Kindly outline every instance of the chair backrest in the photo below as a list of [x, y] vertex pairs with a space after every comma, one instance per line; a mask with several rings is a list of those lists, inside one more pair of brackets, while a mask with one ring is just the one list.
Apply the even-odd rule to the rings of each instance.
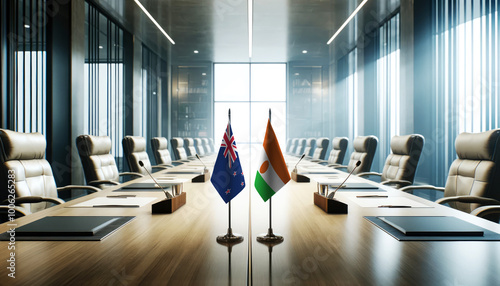
[[[500, 129], [479, 133], [462, 133], [457, 136], [455, 143], [455, 147], [458, 158], [451, 164], [444, 192], [445, 197], [461, 195], [470, 195], [496, 199], [500, 201]], [[479, 206], [478, 204], [471, 204], [456, 202], [450, 202], [451, 207], [467, 212], [470, 212]]]
[[[125, 136], [122, 141], [123, 151], [130, 170], [132, 172], [140, 173], [144, 175], [148, 175], [148, 171], [151, 172], [152, 170], [151, 163], [148, 155], [146, 151], [146, 138], [139, 136]], [[139, 161], [143, 161], [144, 167], [140, 167]], [[147, 171], [145, 169], [146, 167]]]
[[205, 156], [205, 150], [203, 146], [203, 143], [201, 138], [195, 138], [194, 141], [195, 148], [199, 156]]
[[347, 167], [347, 171], [350, 172], [355, 168], [357, 161], [361, 161], [360, 166], [354, 170], [353, 174], [357, 174], [363, 172], [368, 172], [370, 171], [373, 160], [376, 150], [378, 141], [377, 137], [372, 135], [370, 136], [357, 136], [353, 142], [354, 152], [350, 155], [350, 160]]
[[329, 156], [328, 161], [329, 164], [338, 164], [342, 165], [343, 163], [347, 148], [348, 144], [348, 138], [346, 137], [334, 137], [332, 141], [332, 149]]
[[151, 144], [156, 163], [157, 164], [159, 165], [164, 164], [171, 164], [172, 162], [171, 155], [168, 149], [168, 142], [166, 138], [164, 137], [153, 137], [151, 140]]
[[316, 147], [312, 156], [313, 159], [319, 159], [323, 160], [325, 157], [327, 150], [328, 149], [330, 140], [327, 138], [318, 138], [316, 141]]
[[306, 146], [306, 139], [304, 138], [299, 138], [298, 141], [298, 145], [295, 151], [295, 155], [298, 156], [302, 156], [300, 155], [304, 154], [304, 150]]
[[413, 135], [397, 136], [393, 136], [391, 139], [391, 148], [392, 152], [386, 159], [381, 178], [382, 181], [393, 180], [405, 180], [413, 183], [419, 160], [424, 144], [424, 136], [417, 134], [411, 134]]
[[214, 143], [214, 139], [212, 138], [208, 138], [209, 142], [209, 147], [212, 153], [213, 153], [217, 152], [215, 151], [219, 149], [216, 149], [220, 147], [218, 146], [216, 147]]
[[187, 154], [184, 147], [184, 141], [183, 139], [178, 137], [175, 137], [171, 139], [172, 150], [174, 154], [176, 160], [186, 160], [187, 158]]
[[208, 155], [212, 153], [213, 153], [212, 148], [210, 146], [209, 139], [207, 138], [202, 138], [202, 143], [203, 147], [205, 150], [206, 155]]
[[111, 139], [107, 136], [79, 135], [76, 139], [76, 143], [78, 151], [82, 164], [87, 184], [88, 183], [97, 180], [109, 180], [119, 182], [119, 172], [114, 158], [112, 154], [110, 154], [111, 148]]
[[305, 155], [310, 157], [311, 156], [313, 155], [315, 149], [316, 139], [314, 138], [307, 138], [306, 141], [304, 151]]
[[298, 146], [298, 138], [293, 138], [291, 143], [291, 147], [289, 153], [290, 154], [295, 154], [297, 150]]
[[292, 139], [290, 138], [288, 138], [286, 142], [286, 153], [289, 153], [291, 149], [292, 145]]
[[[0, 165], [2, 182], [6, 184], [1, 187], [1, 199], [2, 201], [8, 198], [7, 181], [12, 179], [14, 174], [14, 182], [16, 197], [33, 196], [37, 196], [58, 198], [57, 189], [50, 164], [45, 158], [46, 141], [44, 136], [39, 133], [22, 133], [4, 129], [0, 129]], [[36, 212], [44, 209], [50, 206], [50, 203], [40, 202], [41, 203], [25, 204], [20, 205], [28, 212]]]
[[190, 156], [195, 156], [196, 152], [196, 150], [194, 144], [194, 139], [192, 138], [184, 138], [184, 146], [186, 150], [187, 154], [187, 156], [192, 157]]

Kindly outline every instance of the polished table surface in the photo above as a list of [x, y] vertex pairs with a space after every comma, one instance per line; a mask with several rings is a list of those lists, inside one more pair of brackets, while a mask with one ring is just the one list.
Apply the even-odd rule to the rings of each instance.
[[[313, 204], [313, 194], [316, 190], [316, 183], [298, 183], [291, 181], [272, 198], [272, 226], [275, 233], [284, 236], [284, 242], [271, 247], [255, 241], [257, 236], [268, 231], [269, 223], [269, 203], [264, 203], [253, 187], [253, 175], [246, 172], [247, 188], [232, 201], [232, 230], [244, 236], [244, 242], [230, 247], [218, 244], [215, 238], [228, 230], [227, 207], [210, 183], [183, 183], [188, 202], [173, 214], [151, 215], [151, 203], [141, 208], [68, 208], [67, 206], [99, 196], [109, 195], [114, 187], [16, 220], [17, 227], [49, 215], [83, 216], [88, 215], [131, 215], [137, 217], [102, 241], [17, 241], [15, 250], [16, 264], [16, 279], [7, 278], [6, 261], [9, 257], [8, 242], [0, 242], [0, 256], [4, 262], [0, 270], [0, 284], [19, 285], [168, 285], [244, 285], [250, 283], [254, 285], [500, 285], [500, 241], [398, 241], [368, 221], [362, 216], [383, 215], [446, 215], [455, 216], [493, 231], [500, 233], [500, 225], [388, 188], [388, 196], [405, 196], [432, 207], [403, 209], [362, 208], [353, 203], [345, 192], [338, 192], [335, 197], [349, 204], [349, 215], [328, 215]], [[161, 192], [137, 192], [137, 196], [165, 197]], [[9, 230], [8, 224], [1, 224], [0, 233]], [[190, 179], [190, 174], [177, 176]], [[112, 194], [132, 194], [115, 192]]]

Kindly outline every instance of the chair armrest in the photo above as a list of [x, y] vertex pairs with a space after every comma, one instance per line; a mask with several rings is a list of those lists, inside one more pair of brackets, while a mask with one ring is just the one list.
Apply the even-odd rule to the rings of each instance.
[[374, 175], [372, 176], [382, 176], [382, 174], [377, 172], [365, 172], [357, 174], [358, 177], [362, 177]]
[[[0, 205], [0, 217], [2, 218], [2, 222], [11, 221], [20, 217], [30, 214], [26, 209], [20, 206], [11, 207], [6, 205]], [[12, 218], [11, 209], [15, 210], [14, 211], [14, 215]]]
[[408, 186], [412, 185], [412, 182], [405, 180], [388, 180], [380, 183], [383, 185], [399, 185], [401, 187]]
[[139, 177], [144, 177], [144, 175], [139, 173], [133, 172], [123, 172], [118, 174], [120, 175], [118, 176], [123, 176], [127, 175]]
[[151, 167], [154, 169], [160, 169], [165, 170], [163, 169], [168, 169], [169, 167], [165, 165], [156, 165]]
[[173, 168], [174, 166], [175, 165], [167, 164], [160, 164], [157, 166], [163, 166], [167, 168]]
[[120, 183], [110, 180], [97, 180], [89, 182], [88, 181], [88, 185], [99, 187], [99, 186], [108, 184], [113, 185], [119, 185]]
[[71, 185], [69, 185], [67, 186], [62, 187], [58, 187], [57, 190], [58, 192], [61, 191], [74, 189], [87, 190], [90, 192], [88, 193], [92, 193], [101, 191], [102, 190], [96, 187], [90, 186]]
[[430, 185], [423, 185], [417, 186], [414, 185], [405, 187], [399, 189], [400, 191], [407, 192], [411, 193], [413, 190], [420, 189], [429, 189], [437, 191], [441, 191], [444, 192], [444, 187], [437, 187]]
[[[38, 196], [25, 196], [21, 197], [16, 197], [15, 201], [15, 205], [16, 205], [28, 203], [50, 202], [56, 204], [60, 204], [65, 203], [65, 201], [59, 198], [46, 197]], [[8, 204], [7, 200], [6, 200], [1, 203], [5, 204]]]
[[500, 206], [498, 205], [492, 205], [488, 206], [485, 206], [479, 207], [473, 210], [471, 213], [473, 215], [483, 218], [489, 215], [494, 214], [500, 214]]
[[331, 165], [333, 166], [328, 165], [328, 166], [336, 169], [339, 168], [346, 168], [349, 166], [345, 165]]
[[442, 204], [452, 202], [472, 203], [476, 203], [486, 205], [500, 205], [500, 201], [498, 201], [494, 199], [482, 197], [474, 196], [452, 196], [450, 197], [446, 197], [436, 200], [436, 203]]

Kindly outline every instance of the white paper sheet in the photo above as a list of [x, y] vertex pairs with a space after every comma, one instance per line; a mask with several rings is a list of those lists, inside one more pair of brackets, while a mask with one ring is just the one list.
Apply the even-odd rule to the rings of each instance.
[[348, 195], [349, 199], [358, 205], [362, 207], [373, 207], [378, 208], [382, 206], [386, 206], [387, 207], [391, 206], [397, 208], [398, 206], [403, 207], [405, 206], [413, 208], [432, 207], [405, 197], [392, 196], [386, 197], [388, 198], [383, 197], [359, 198], [356, 196], [379, 195], [384, 196], [380, 193], [375, 193], [371, 194], [358, 192], [355, 196], [353, 193]]

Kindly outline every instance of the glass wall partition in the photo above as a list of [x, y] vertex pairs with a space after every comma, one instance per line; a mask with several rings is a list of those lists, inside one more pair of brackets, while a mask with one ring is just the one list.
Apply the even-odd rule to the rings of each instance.
[[124, 136], [124, 93], [123, 30], [99, 11], [92, 5], [86, 2], [85, 7], [85, 61], [84, 84], [84, 115], [83, 122], [85, 122], [84, 133], [99, 136], [105, 135], [110, 137], [112, 144], [111, 152], [114, 156], [121, 171], [123, 167], [122, 163], [123, 153], [121, 142]]
[[8, 14], [7, 29], [7, 86], [7, 128], [21, 132], [37, 132], [46, 133], [47, 116], [46, 111], [46, 69], [46, 32], [47, 18], [45, 1], [20, 1], [8, 1], [4, 4]]
[[499, 40], [500, 36], [498, 8], [500, 4], [498, 0], [453, 0], [451, 1], [434, 1], [434, 24], [435, 78], [435, 94], [437, 109], [436, 131], [439, 139], [438, 153], [444, 158], [437, 167], [440, 185], [444, 185], [449, 166], [456, 157], [454, 142], [460, 132], [482, 132], [500, 127], [499, 113], [500, 109], [499, 90], [500, 75]]

